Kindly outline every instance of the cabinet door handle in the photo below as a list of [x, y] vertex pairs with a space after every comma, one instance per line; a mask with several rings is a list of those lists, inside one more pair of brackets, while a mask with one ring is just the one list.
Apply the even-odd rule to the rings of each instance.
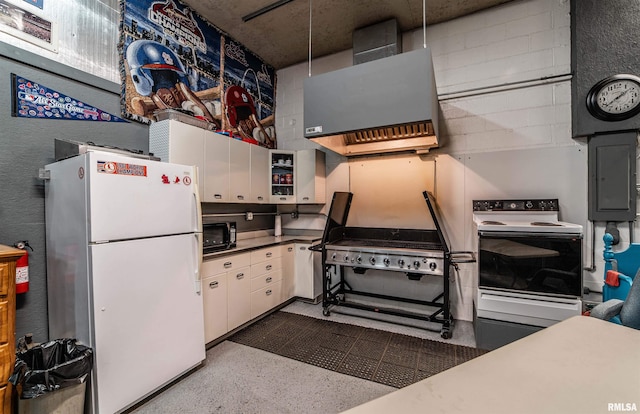
[[267, 296], [271, 295], [272, 294], [272, 290], [270, 289], [265, 292]]
[[211, 289], [219, 287], [218, 286], [219, 282], [217, 281], [213, 281], [209, 283], [209, 286]]
[[272, 269], [272, 265], [267, 265], [266, 268], [266, 270], [271, 270]]
[[266, 280], [267, 283], [271, 283], [272, 281], [272, 277], [267, 277]]
[[309, 197], [303, 197], [303, 200], [309, 200]]
[[240, 280], [244, 278], [244, 273], [238, 273], [236, 276], [237, 279]]
[[306, 247], [305, 246], [301, 246], [300, 249], [302, 251], [306, 250]]
[[260, 201], [262, 201], [264, 199], [263, 196], [259, 196], [256, 198]]
[[280, 197], [281, 202], [282, 201], [286, 201], [287, 200], [286, 197]]
[[290, 252], [294, 251], [293, 250], [293, 248], [292, 247], [288, 247], [287, 251]]
[[222, 199], [222, 198], [221, 194], [214, 194], [214, 198], [217, 199]]
[[237, 199], [242, 200], [244, 200], [244, 196], [242, 195], [237, 195]]
[[230, 268], [232, 266], [232, 262], [225, 262], [223, 266], [225, 268]]
[[268, 258], [272, 257], [272, 252], [267, 252], [266, 255], [267, 259]]

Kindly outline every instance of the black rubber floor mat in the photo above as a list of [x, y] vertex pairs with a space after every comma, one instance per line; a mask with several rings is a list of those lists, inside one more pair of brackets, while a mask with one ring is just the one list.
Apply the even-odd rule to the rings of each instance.
[[230, 341], [270, 352], [316, 366], [398, 388], [406, 386], [481, 355], [488, 351], [468, 347], [430, 340], [347, 324], [339, 323], [286, 312], [280, 311], [270, 315], [230, 337]]

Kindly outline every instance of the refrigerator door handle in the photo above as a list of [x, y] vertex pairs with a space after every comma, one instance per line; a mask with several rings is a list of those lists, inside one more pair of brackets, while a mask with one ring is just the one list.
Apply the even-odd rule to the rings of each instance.
[[197, 294], [201, 294], [201, 275], [200, 270], [202, 266], [203, 258], [203, 237], [202, 233], [203, 229], [202, 224], [202, 212], [201, 201], [198, 188], [199, 188], [199, 172], [198, 167], [194, 167], [195, 184], [193, 187], [195, 216], [197, 229], [195, 234], [196, 252], [196, 259], [194, 276], [195, 290]]
[[195, 259], [195, 265], [194, 276], [195, 290], [198, 295], [201, 291], [201, 275], [200, 270], [202, 266], [203, 259], [202, 240], [202, 233], [194, 233], [194, 240], [196, 252]]
[[[195, 182], [193, 186], [194, 201], [194, 205], [196, 221], [197, 228], [196, 231], [201, 233], [203, 231], [202, 220], [202, 214], [201, 199], [199, 193], [199, 179], [200, 181], [198, 167], [194, 167]], [[202, 251], [202, 247], [200, 250]]]

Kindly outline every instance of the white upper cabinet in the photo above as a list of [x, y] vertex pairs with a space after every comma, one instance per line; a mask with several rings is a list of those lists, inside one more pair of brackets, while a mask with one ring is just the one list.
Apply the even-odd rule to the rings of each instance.
[[230, 201], [236, 203], [246, 203], [250, 201], [251, 181], [251, 147], [256, 145], [248, 144], [239, 140], [233, 139], [228, 139], [229, 143], [229, 169]]
[[269, 164], [267, 172], [271, 178], [270, 202], [274, 204], [296, 204], [296, 189], [295, 184], [296, 178], [295, 174], [296, 170], [296, 151], [270, 150], [269, 160]]
[[267, 174], [269, 163], [269, 149], [256, 145], [248, 145], [250, 148], [250, 164], [251, 168], [250, 175], [250, 193], [249, 202], [254, 203], [268, 203], [270, 200], [269, 195], [270, 187], [269, 185], [271, 177]]
[[230, 165], [230, 141], [229, 137], [206, 130], [204, 150], [205, 155], [204, 182], [204, 192], [201, 198], [203, 202], [232, 202], [230, 194], [230, 183], [229, 179]]
[[325, 153], [319, 150], [313, 149], [308, 150], [302, 150], [296, 151], [297, 160], [296, 179], [296, 199], [298, 204], [325, 204], [326, 182], [326, 178]]
[[325, 153], [317, 149], [292, 151], [280, 150], [271, 150], [175, 120], [164, 120], [150, 124], [149, 151], [165, 162], [188, 165], [195, 165], [198, 169], [198, 186], [202, 202], [230, 203], [313, 204], [325, 204]]
[[198, 169], [198, 186], [201, 198], [204, 190], [204, 175], [205, 158], [204, 149], [205, 129], [173, 120], [162, 120], [164, 121], [154, 122], [150, 126], [149, 152], [160, 158], [164, 162], [188, 165], [195, 165]]

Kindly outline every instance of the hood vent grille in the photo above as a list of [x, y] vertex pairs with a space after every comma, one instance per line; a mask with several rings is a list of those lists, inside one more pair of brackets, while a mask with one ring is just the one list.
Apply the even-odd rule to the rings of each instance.
[[345, 134], [345, 141], [347, 145], [395, 140], [400, 139], [424, 137], [434, 135], [433, 127], [431, 123], [419, 123], [400, 125], [392, 127], [363, 130]]

